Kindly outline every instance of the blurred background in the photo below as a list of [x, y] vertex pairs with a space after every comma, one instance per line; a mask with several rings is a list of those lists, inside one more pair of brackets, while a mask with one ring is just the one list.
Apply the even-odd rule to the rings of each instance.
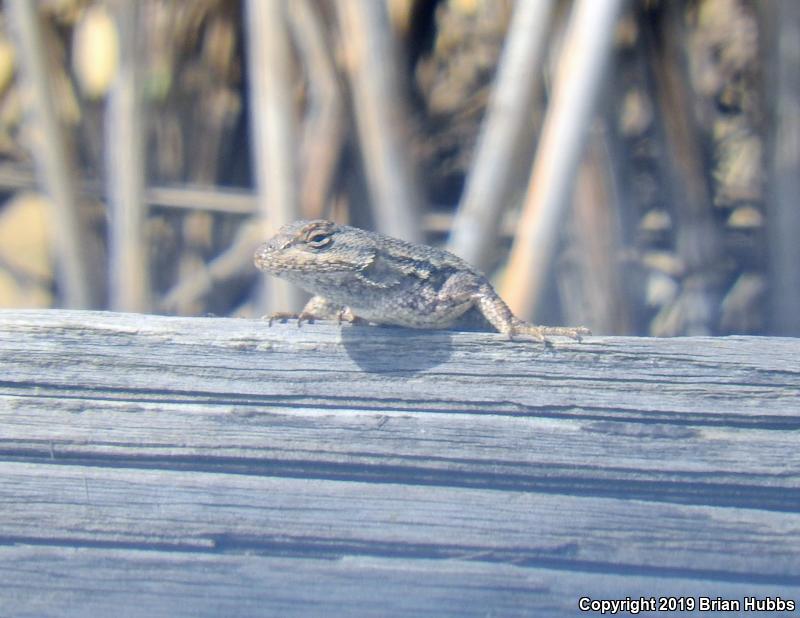
[[267, 280], [252, 265], [253, 250], [282, 224], [300, 218], [327, 218], [450, 249], [484, 271], [518, 314], [537, 323], [586, 325], [596, 333], [651, 335], [800, 334], [800, 3], [795, 0], [33, 0], [3, 0], [0, 15], [0, 307], [100, 308], [165, 314], [253, 316], [300, 307], [303, 299], [294, 289]]

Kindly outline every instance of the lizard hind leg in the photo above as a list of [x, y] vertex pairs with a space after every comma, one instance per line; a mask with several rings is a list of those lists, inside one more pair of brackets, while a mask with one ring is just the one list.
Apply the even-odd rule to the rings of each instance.
[[544, 343], [546, 339], [540, 327], [529, 324], [517, 318], [512, 312], [508, 306], [499, 296], [489, 284], [480, 286], [473, 296], [473, 302], [489, 323], [501, 333], [506, 335], [509, 339], [513, 339], [515, 334], [526, 334]]
[[473, 297], [477, 307], [487, 320], [500, 332], [506, 335], [509, 339], [513, 339], [517, 335], [527, 335], [547, 346], [551, 344], [547, 336], [564, 336], [580, 341], [582, 335], [591, 334], [589, 329], [581, 327], [560, 327], [540, 326], [529, 323], [516, 317], [505, 302], [497, 294], [492, 287], [487, 285], [480, 287]]

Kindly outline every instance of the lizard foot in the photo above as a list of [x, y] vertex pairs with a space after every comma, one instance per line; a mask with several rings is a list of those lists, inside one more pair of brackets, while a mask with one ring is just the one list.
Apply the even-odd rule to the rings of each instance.
[[340, 325], [344, 322], [352, 324], [365, 325], [370, 323], [368, 321], [355, 315], [350, 308], [345, 306], [343, 307], [337, 312], [336, 317], [337, 324]]
[[557, 327], [541, 326], [540, 328], [545, 336], [549, 335], [554, 336], [564, 336], [580, 342], [583, 336], [591, 335], [591, 330], [585, 327]]
[[513, 322], [507, 334], [509, 339], [513, 339], [516, 335], [528, 335], [541, 342], [547, 347], [553, 346], [547, 336], [561, 336], [568, 337], [577, 341], [581, 341], [583, 335], [590, 335], [591, 331], [587, 328], [583, 327], [562, 327], [540, 326], [530, 324], [521, 320]]

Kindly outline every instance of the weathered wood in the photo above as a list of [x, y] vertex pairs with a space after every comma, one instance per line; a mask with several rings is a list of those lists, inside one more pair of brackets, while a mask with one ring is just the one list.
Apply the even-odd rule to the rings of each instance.
[[[592, 599], [661, 596], [714, 596], [742, 598], [743, 584], [678, 578], [663, 579], [642, 574], [618, 574], [598, 572], [574, 572], [471, 560], [440, 560], [381, 558], [356, 556], [335, 560], [299, 557], [190, 553], [171, 551], [157, 552], [107, 548], [76, 549], [57, 547], [0, 547], [0, 570], [5, 590], [14, 589], [15, 596], [2, 595], [7, 615], [64, 616], [147, 616], [153, 618], [183, 616], [409, 616], [511, 616], [543, 616], [578, 615], [576, 590]], [[747, 583], [745, 594], [762, 598], [786, 595], [786, 587]], [[720, 616], [719, 612], [706, 612], [702, 615]]]
[[262, 321], [59, 311], [0, 311], [0, 589], [2, 615], [107, 615], [113, 607], [127, 607], [130, 615], [335, 614], [346, 615], [578, 615], [577, 599], [675, 595], [739, 598], [750, 595], [800, 599], [800, 340], [769, 338], [680, 339], [590, 338], [582, 343], [559, 341], [550, 349], [493, 334], [436, 332], [317, 323], [268, 326]]
[[[39, 464], [9, 462], [2, 464], [4, 537], [13, 542], [79, 546], [110, 545], [159, 549], [225, 551], [230, 548], [280, 555], [307, 555], [332, 558], [359, 555], [435, 558], [479, 558], [486, 561], [566, 568], [581, 566], [611, 572], [660, 569], [687, 577], [730, 579], [750, 576], [757, 582], [791, 581], [800, 577], [800, 516], [795, 513], [771, 513], [767, 519], [760, 510], [671, 504], [649, 501], [525, 491], [506, 494], [497, 490], [437, 486], [413, 485], [409, 480], [388, 478], [362, 482], [309, 478], [284, 478], [251, 474], [209, 473], [190, 468], [184, 471], [138, 469], [83, 466], [51, 465], [45, 475]], [[703, 534], [702, 552], [694, 547], [698, 530]], [[733, 551], [758, 546], [755, 556]], [[33, 536], [30, 521], [38, 522]]]

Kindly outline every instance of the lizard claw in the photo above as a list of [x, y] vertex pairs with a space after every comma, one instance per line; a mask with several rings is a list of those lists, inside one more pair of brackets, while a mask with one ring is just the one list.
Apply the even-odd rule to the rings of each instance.
[[337, 325], [341, 325], [344, 321], [351, 324], [360, 324], [362, 325], [370, 323], [368, 321], [355, 315], [349, 307], [344, 306], [338, 311], [336, 315]]
[[306, 312], [305, 310], [300, 312], [297, 316], [297, 323], [298, 329], [304, 321], [312, 324], [315, 320], [316, 316], [312, 313]]
[[272, 326], [273, 322], [277, 321], [281, 323], [285, 323], [292, 319], [297, 319], [297, 324], [299, 328], [303, 321], [313, 323], [316, 316], [310, 313], [304, 311], [300, 313], [286, 312], [275, 312], [261, 319], [268, 319], [268, 326]]
[[274, 312], [266, 316], [263, 316], [262, 319], [266, 319], [268, 322], [268, 326], [271, 327], [276, 320], [282, 323], [286, 323], [290, 319], [297, 317], [297, 314], [289, 312]]
[[336, 321], [338, 326], [342, 325], [343, 321], [352, 322], [354, 318], [352, 313], [347, 306], [343, 306], [337, 311], [336, 316]]
[[545, 327], [545, 329], [551, 331], [549, 334], [568, 337], [579, 342], [582, 341], [582, 336], [591, 335], [591, 330], [585, 327]]

